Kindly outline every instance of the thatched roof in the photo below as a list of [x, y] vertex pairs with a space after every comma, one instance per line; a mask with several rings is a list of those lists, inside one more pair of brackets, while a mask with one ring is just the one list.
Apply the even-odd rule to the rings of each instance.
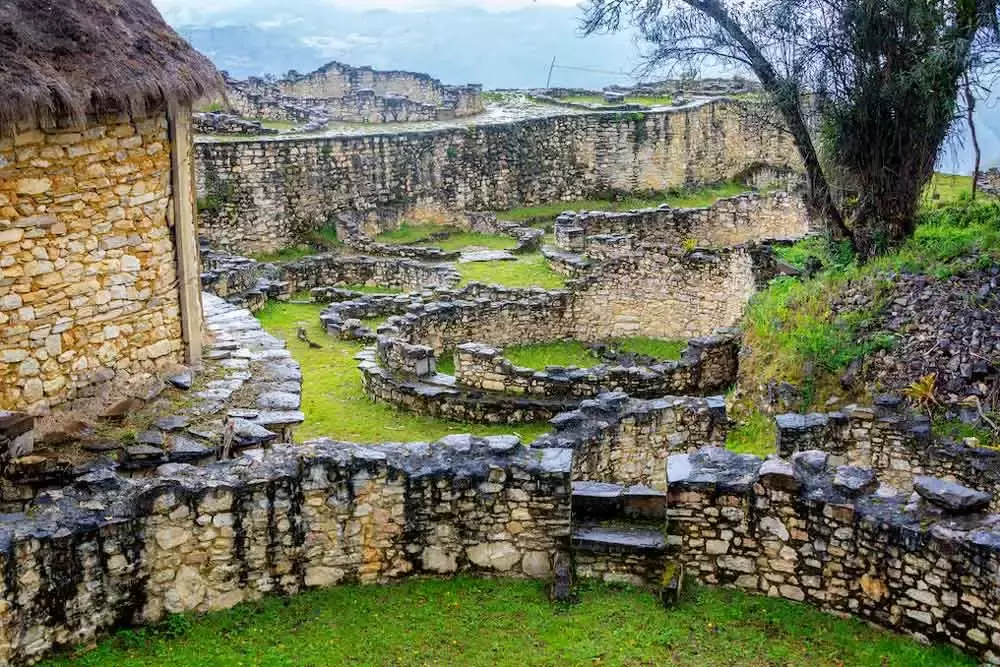
[[68, 121], [81, 122], [89, 114], [128, 112], [138, 115], [176, 103], [188, 103], [207, 92], [221, 87], [219, 75], [209, 60], [195, 50], [169, 27], [149, 0], [0, 0], [0, 134], [10, 134], [18, 121], [38, 122], [46, 126]]

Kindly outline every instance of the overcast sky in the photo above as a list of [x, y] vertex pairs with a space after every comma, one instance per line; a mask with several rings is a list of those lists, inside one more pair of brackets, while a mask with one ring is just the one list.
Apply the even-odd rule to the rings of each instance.
[[[395, 11], [417, 11], [454, 8], [459, 7], [477, 7], [493, 11], [501, 11], [539, 5], [562, 6], [570, 7], [578, 5], [581, 0], [322, 0], [327, 4], [343, 9], [355, 9], [359, 11], [375, 9], [387, 9]], [[209, 13], [223, 12], [253, 5], [255, 0], [154, 0], [154, 4], [166, 15], [188, 14], [193, 10]]]

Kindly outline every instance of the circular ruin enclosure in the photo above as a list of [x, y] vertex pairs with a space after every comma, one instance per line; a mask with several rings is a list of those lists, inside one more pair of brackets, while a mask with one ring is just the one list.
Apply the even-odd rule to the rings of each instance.
[[[735, 382], [740, 338], [733, 332], [690, 321], [678, 330], [695, 332], [680, 360], [651, 363], [602, 363], [589, 368], [567, 368], [552, 366], [539, 370], [518, 367], [503, 356], [502, 346], [568, 340], [603, 340], [642, 335], [662, 337], [642, 328], [642, 317], [621, 310], [611, 319], [606, 314], [615, 301], [607, 295], [612, 286], [633, 289], [613, 271], [572, 283], [566, 290], [511, 289], [475, 284], [457, 292], [436, 291], [432, 302], [416, 296], [363, 298], [331, 305], [321, 316], [328, 331], [344, 338], [376, 339], [376, 346], [360, 356], [364, 390], [371, 399], [394, 404], [422, 414], [481, 423], [510, 423], [546, 419], [604, 391], [621, 390], [640, 397], [670, 394], [705, 394], [719, 391]], [[398, 312], [375, 334], [360, 326], [360, 319]], [[454, 350], [455, 375], [438, 373], [438, 355]], [[717, 262], [694, 262], [695, 273], [718, 268]], [[723, 255], [749, 268], [750, 254]], [[740, 293], [730, 289], [723, 294], [739, 298]], [[657, 281], [664, 272], [656, 268]]]

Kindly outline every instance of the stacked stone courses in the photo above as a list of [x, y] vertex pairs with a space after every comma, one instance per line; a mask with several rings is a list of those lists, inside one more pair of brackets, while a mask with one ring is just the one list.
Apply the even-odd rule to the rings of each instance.
[[95, 386], [112, 380], [139, 379], [183, 358], [172, 222], [167, 214], [171, 199], [170, 145], [166, 114], [142, 118], [112, 117], [92, 120], [79, 129], [26, 129], [0, 141], [0, 324], [5, 332], [0, 348], [0, 406], [40, 412], [65, 401], [93, 395]]
[[796, 166], [795, 149], [782, 132], [763, 133], [746, 125], [728, 102], [722, 100], [682, 109], [623, 116], [615, 113], [572, 114], [474, 127], [350, 136], [245, 140], [220, 142], [202, 138], [196, 143], [198, 192], [219, 204], [201, 214], [201, 232], [218, 248], [249, 253], [277, 251], [347, 212], [397, 218], [401, 212], [426, 207], [451, 211], [498, 211], [520, 206], [593, 197], [612, 192], [643, 192], [724, 181], [746, 174], [748, 165]]
[[764, 194], [752, 193], [721, 199], [708, 207], [690, 208], [674, 208], [667, 206], [624, 212], [594, 212], [566, 213], [557, 218], [555, 226], [555, 242], [560, 249], [581, 253], [588, 250], [590, 236], [627, 235], [637, 241], [679, 247], [690, 245], [702, 247], [722, 247], [769, 239], [798, 239], [816, 230], [799, 195], [782, 191]]

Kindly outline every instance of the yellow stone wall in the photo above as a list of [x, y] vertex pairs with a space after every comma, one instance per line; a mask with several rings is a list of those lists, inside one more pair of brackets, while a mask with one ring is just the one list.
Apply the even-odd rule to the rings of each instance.
[[99, 384], [137, 380], [161, 367], [181, 361], [182, 345], [173, 235], [167, 212], [171, 203], [171, 158], [166, 114], [139, 120], [117, 117], [88, 122], [84, 128], [49, 130], [22, 128], [13, 136], [0, 137], [0, 408], [44, 412], [52, 405], [93, 394]]

